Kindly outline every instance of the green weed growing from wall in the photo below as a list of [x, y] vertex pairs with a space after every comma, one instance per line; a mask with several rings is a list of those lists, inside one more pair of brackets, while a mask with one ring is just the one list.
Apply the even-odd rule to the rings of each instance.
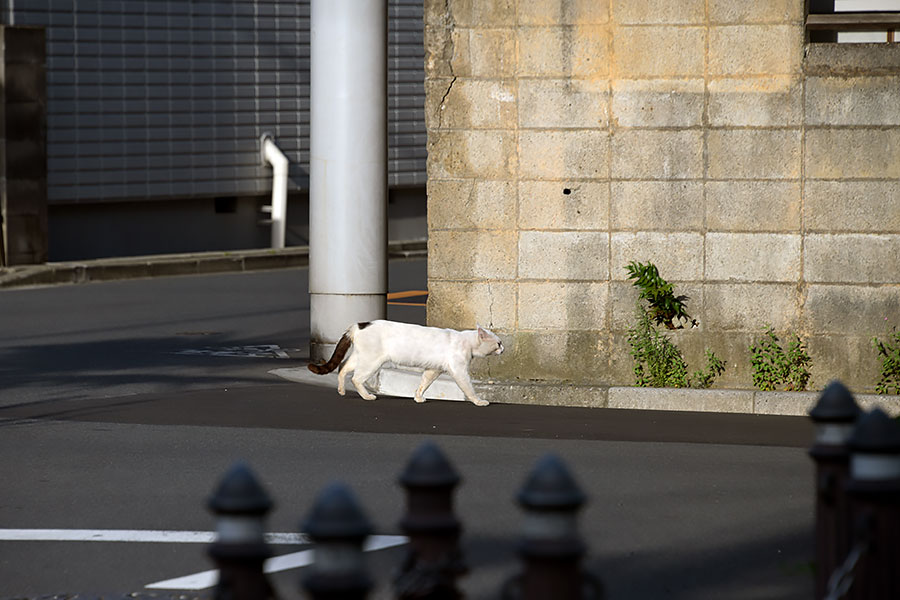
[[673, 286], [660, 277], [656, 267], [651, 263], [644, 264], [633, 262], [626, 267], [630, 274], [629, 278], [634, 279], [633, 285], [641, 290], [635, 309], [635, 323], [628, 331], [628, 340], [634, 365], [635, 386], [644, 387], [709, 388], [726, 367], [711, 350], [706, 349], [707, 365], [705, 370], [688, 375], [688, 367], [680, 350], [657, 326], [661, 324], [670, 329], [675, 329], [674, 319], [690, 319], [685, 306], [686, 296], [675, 296]]
[[669, 329], [676, 329], [675, 319], [690, 320], [690, 316], [687, 314], [685, 303], [689, 298], [684, 295], [675, 296], [673, 286], [659, 275], [657, 267], [649, 262], [645, 264], [633, 261], [625, 267], [629, 274], [628, 278], [633, 280], [633, 285], [640, 290], [640, 298], [649, 301], [649, 312], [657, 325], [662, 324]]
[[784, 391], [802, 391], [806, 389], [810, 376], [809, 367], [811, 359], [803, 342], [796, 336], [789, 342], [786, 350], [780, 345], [780, 341], [771, 326], [766, 329], [765, 337], [750, 345], [751, 365], [753, 373], [753, 382], [755, 387], [763, 391], [773, 391], [780, 385], [784, 385]]
[[885, 342], [881, 342], [877, 337], [873, 337], [872, 342], [882, 361], [880, 378], [876, 386], [876, 392], [879, 394], [900, 394], [900, 332], [894, 331]]

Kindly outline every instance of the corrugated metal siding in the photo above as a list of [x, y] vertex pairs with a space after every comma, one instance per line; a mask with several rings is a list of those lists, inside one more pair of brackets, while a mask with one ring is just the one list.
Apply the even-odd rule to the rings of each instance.
[[[51, 203], [256, 194], [270, 190], [269, 170], [259, 163], [259, 136], [270, 130], [292, 161], [292, 188], [307, 188], [309, 138], [309, 1], [286, 0], [219, 0], [205, 1], [165, 0], [29, 0], [13, 3], [14, 14], [6, 14], [4, 22], [47, 27], [48, 49], [48, 190]], [[391, 186], [419, 185], [425, 183], [423, 0], [389, 0], [389, 182]]]

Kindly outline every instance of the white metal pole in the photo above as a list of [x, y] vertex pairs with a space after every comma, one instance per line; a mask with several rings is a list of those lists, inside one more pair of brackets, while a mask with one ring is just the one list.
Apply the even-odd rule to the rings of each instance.
[[265, 133], [261, 138], [261, 152], [264, 164], [269, 163], [273, 168], [272, 200], [269, 209], [271, 216], [271, 249], [281, 249], [285, 247], [286, 214], [287, 204], [287, 183], [289, 167], [289, 160], [277, 145], [271, 134]]
[[386, 313], [387, 269], [387, 0], [311, 0], [310, 174], [310, 225], [309, 286], [310, 292], [311, 360], [327, 358], [347, 327], [356, 322], [384, 318]]

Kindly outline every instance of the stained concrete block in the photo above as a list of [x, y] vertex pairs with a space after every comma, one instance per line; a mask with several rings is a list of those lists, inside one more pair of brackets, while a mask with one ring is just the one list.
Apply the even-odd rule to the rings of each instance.
[[454, 41], [459, 36], [459, 32], [445, 27], [425, 25], [424, 30], [424, 62], [426, 74], [426, 80], [436, 78], [454, 76], [454, 71], [451, 66], [451, 61], [458, 45]]
[[703, 133], [698, 130], [664, 131], [647, 130], [621, 130], [614, 133], [611, 142], [612, 160], [611, 175], [614, 179], [683, 179], [700, 178], [703, 174]]
[[460, 27], [495, 27], [514, 26], [516, 17], [516, 0], [455, 0], [451, 2], [425, 1], [425, 23], [434, 25], [447, 23]]
[[832, 380], [839, 380], [855, 392], [874, 392], [879, 376], [881, 362], [871, 342], [871, 335], [843, 335], [811, 335], [807, 343], [811, 361], [809, 369], [811, 373], [809, 389], [820, 389]]
[[714, 412], [731, 413], [751, 413], [753, 406], [753, 392], [736, 390], [700, 390], [665, 388], [610, 387], [609, 391], [608, 408]]
[[605, 183], [552, 181], [520, 181], [518, 185], [518, 199], [519, 205], [518, 224], [521, 229], [578, 229], [583, 230], [606, 229], [608, 225], [609, 201], [609, 185]]
[[755, 393], [754, 401], [754, 414], [767, 415], [786, 415], [806, 417], [811, 409], [818, 401], [821, 393], [815, 392], [780, 392]]
[[703, 78], [705, 69], [705, 62], [707, 29], [703, 27], [681, 26], [625, 26], [617, 29], [613, 41], [613, 51], [615, 59], [614, 77], [622, 79], [659, 77], [666, 78]]
[[610, 270], [612, 280], [627, 280], [627, 272], [624, 267], [632, 261], [643, 262], [651, 261], [658, 267], [661, 276], [670, 282], [679, 281], [692, 281], [701, 279], [703, 267], [703, 236], [698, 233], [677, 233], [638, 232], [634, 233], [611, 233], [611, 247]]
[[762, 181], [733, 181], [719, 182], [711, 181], [706, 184], [706, 223], [709, 231], [745, 231], [796, 232], [800, 229], [801, 190], [799, 182]]
[[591, 79], [607, 77], [609, 70], [609, 30], [607, 25], [581, 25], [558, 27], [519, 27], [518, 32], [518, 75], [528, 77], [534, 76], [549, 77], [570, 77], [578, 79]]
[[805, 237], [804, 258], [805, 279], [810, 282], [833, 283], [897, 283], [900, 279], [900, 235], [862, 234], [810, 234]]
[[607, 126], [608, 114], [608, 84], [605, 80], [523, 79], [518, 82], [519, 101], [518, 108], [518, 118], [520, 127], [547, 128], [603, 128]]
[[808, 44], [805, 49], [804, 70], [806, 74], [812, 76], [817, 75], [822, 76], [835, 75], [856, 76], [863, 72], [872, 75], [896, 75], [900, 70], [900, 46], [882, 43], [854, 44], [823, 44]]
[[808, 288], [804, 311], [804, 319], [807, 330], [825, 334], [839, 335], [854, 332], [861, 334], [868, 332], [874, 333], [884, 331], [897, 324], [897, 315], [900, 315], [900, 288], [894, 286], [836, 285], [810, 284]]
[[513, 179], [517, 168], [517, 156], [515, 135], [511, 132], [503, 131], [488, 131], [465, 130], [461, 131], [430, 131], [428, 146], [428, 178], [449, 178]]
[[427, 312], [429, 325], [462, 329], [468, 329], [481, 325], [497, 332], [514, 330], [516, 321], [516, 284], [509, 282], [465, 282], [430, 280]]
[[706, 22], [706, 11], [705, 0], [682, 0], [678, 2], [659, 2], [655, 0], [612, 0], [613, 16], [616, 23], [622, 25], [663, 25], [702, 24]]
[[[447, 67], [435, 75], [500, 79], [514, 77], [517, 66], [516, 43], [516, 34], [514, 29], [456, 29], [449, 33], [450, 43], [441, 47]], [[426, 34], [426, 65], [429, 65], [428, 38]]]
[[800, 161], [801, 137], [799, 129], [763, 130], [736, 129], [734, 130], [710, 130], [708, 135], [709, 177], [713, 179], [795, 179], [800, 177]]
[[796, 284], [767, 284], [708, 284], [704, 286], [704, 303], [703, 324], [708, 331], [734, 331], [757, 332], [769, 325], [780, 331], [796, 329], [799, 319], [801, 298]]
[[610, 219], [611, 229], [618, 230], [695, 231], [703, 228], [704, 220], [703, 197], [703, 183], [691, 181], [639, 181], [635, 182], [612, 182], [611, 187]]
[[516, 274], [517, 240], [514, 232], [496, 231], [433, 231], [429, 237], [428, 268], [429, 279], [514, 279]]
[[897, 97], [900, 86], [900, 76], [884, 76], [878, 77], [866, 76], [862, 77], [811, 77], [806, 80], [805, 115], [807, 124], [833, 126], [848, 125], [895, 126], [900, 125], [900, 102]]
[[807, 231], [833, 232], [865, 232], [900, 233], [900, 181], [826, 181], [808, 180], [806, 184], [804, 194], [804, 223]]
[[799, 281], [801, 264], [801, 236], [797, 234], [739, 233], [711, 233], [706, 235], [706, 280], [719, 281], [792, 282]]
[[787, 25], [745, 25], [711, 26], [709, 32], [709, 74], [714, 76], [795, 74], [800, 71], [803, 46], [803, 27], [799, 23]]
[[501, 384], [475, 383], [475, 389], [481, 397], [493, 403], [530, 404], [548, 406], [557, 406], [601, 408], [606, 406], [606, 399], [607, 389], [602, 386], [584, 386], [541, 384]]
[[485, 360], [472, 370], [477, 378], [483, 380], [490, 378], [508, 381], [525, 380], [551, 382], [563, 381], [589, 383], [607, 383], [608, 379], [606, 366], [610, 352], [605, 332], [596, 331], [520, 331], [514, 336], [504, 336], [504, 344], [509, 350], [495, 360]]
[[834, 179], [849, 179], [866, 178], [895, 179], [900, 178], [900, 128], [882, 129], [807, 129], [805, 140], [805, 168], [807, 178]]
[[803, 4], [794, 0], [755, 0], [751, 2], [746, 2], [731, 0], [709, 0], [708, 5], [710, 23], [721, 24], [782, 23], [801, 23], [803, 19]]
[[609, 276], [609, 234], [605, 232], [587, 232], [583, 231], [563, 232], [521, 231], [519, 235], [519, 248], [518, 279], [606, 280]]
[[609, 0], [569, 0], [565, 2], [558, 0], [530, 0], [526, 2], [520, 2], [517, 10], [518, 24], [523, 25], [582, 25], [607, 23], [609, 19]]
[[607, 326], [607, 309], [608, 283], [568, 282], [519, 282], [518, 323], [520, 330], [605, 330]]
[[709, 124], [718, 127], [732, 127], [751, 126], [762, 127], [799, 126], [801, 122], [801, 88], [800, 77], [793, 75], [742, 79], [714, 79], [709, 82]]
[[585, 130], [565, 131], [543, 130], [541, 131], [521, 131], [519, 135], [519, 149], [520, 173], [523, 178], [534, 179], [584, 178], [588, 179], [605, 178], [608, 174], [609, 137], [606, 131]]
[[705, 84], [703, 79], [666, 80], [650, 79], [626, 80], [617, 79], [612, 82], [612, 117], [616, 125], [626, 127], [692, 127], [701, 125], [705, 99]]
[[449, 129], [515, 129], [517, 115], [516, 102], [516, 88], [514, 82], [497, 80], [445, 79], [431, 79], [426, 82], [426, 125], [431, 130], [444, 128]]
[[516, 215], [517, 190], [515, 182], [511, 181], [469, 180], [431, 180], [428, 184], [428, 221], [430, 230], [451, 229], [516, 229]]

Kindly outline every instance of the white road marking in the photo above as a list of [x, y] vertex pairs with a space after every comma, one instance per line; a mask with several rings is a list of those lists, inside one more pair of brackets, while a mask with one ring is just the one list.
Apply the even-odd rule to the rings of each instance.
[[[160, 543], [213, 543], [217, 533], [210, 531], [144, 530], [43, 529], [0, 529], [0, 541], [105, 542]], [[200, 590], [212, 587], [217, 583], [218, 570], [209, 570], [189, 575], [148, 584], [145, 588], [152, 589]], [[271, 573], [307, 566], [313, 562], [313, 549], [306, 550], [273, 557], [264, 562], [264, 572]], [[385, 535], [372, 535], [365, 541], [364, 551], [375, 551], [405, 544], [409, 541], [405, 536]], [[302, 545], [311, 543], [310, 537], [302, 533], [266, 533], [266, 542], [275, 545]]]
[[[209, 570], [189, 575], [152, 583], [146, 585], [145, 589], [196, 590], [208, 589], [216, 585], [218, 578], [218, 570]], [[297, 552], [270, 558], [264, 562], [263, 569], [265, 573], [273, 573], [311, 565], [314, 559], [314, 550], [308, 549]], [[364, 551], [375, 551], [398, 546], [407, 543], [408, 539], [403, 536], [376, 535], [368, 538], [364, 546]]]
[[[100, 530], [78, 529], [0, 529], [0, 541], [60, 541], [83, 542], [127, 542], [150, 543], [211, 543], [215, 540], [216, 532], [206, 531], [140, 530]], [[300, 533], [268, 533], [265, 540], [271, 544], [282, 544], [297, 545], [311, 543], [307, 535]]]

